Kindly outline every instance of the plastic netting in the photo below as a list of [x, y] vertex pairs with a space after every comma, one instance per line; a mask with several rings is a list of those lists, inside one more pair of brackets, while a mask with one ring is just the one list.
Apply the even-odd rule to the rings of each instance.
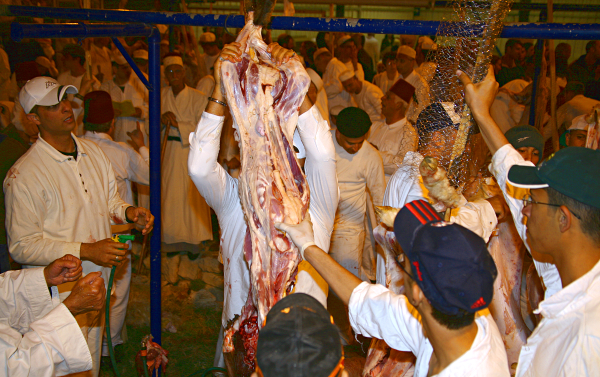
[[430, 64], [435, 65], [435, 73], [429, 81], [430, 106], [427, 111], [420, 112], [421, 123], [442, 124], [450, 118], [454, 126], [434, 130], [442, 134], [443, 140], [432, 139], [429, 134], [425, 141], [422, 134], [420, 143], [437, 143], [440, 162], [447, 170], [452, 184], [459, 187], [465, 184], [472, 172], [477, 171], [483, 161], [478, 161], [477, 151], [473, 150], [472, 135], [478, 132], [473, 122], [470, 110], [464, 101], [462, 86], [456, 75], [458, 68], [470, 76], [475, 83], [481, 81], [487, 73], [497, 38], [502, 30], [504, 18], [509, 11], [512, 1], [507, 0], [487, 1], [461, 1], [454, 2], [452, 11], [442, 20], [436, 36], [437, 47]]

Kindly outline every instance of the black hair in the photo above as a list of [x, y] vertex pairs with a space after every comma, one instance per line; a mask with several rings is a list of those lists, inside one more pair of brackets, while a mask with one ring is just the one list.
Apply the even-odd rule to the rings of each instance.
[[382, 58], [382, 62], [385, 64], [387, 61], [392, 60], [396, 61], [396, 55], [398, 55], [394, 52], [388, 52], [384, 54]]
[[436, 309], [432, 306], [432, 311], [431, 313], [434, 319], [440, 324], [451, 330], [458, 330], [467, 326], [468, 326], [474, 322], [475, 313], [471, 313], [466, 311], [462, 309], [458, 309], [460, 313], [453, 315], [445, 314]]
[[282, 34], [278, 36], [277, 43], [280, 45], [287, 45], [292, 38], [292, 36], [288, 34]]
[[84, 122], [84, 129], [87, 131], [100, 132], [107, 133], [109, 130], [112, 124], [112, 120], [110, 121], [105, 123], [97, 124], [92, 123]]
[[518, 44], [522, 46], [522, 44], [519, 40], [515, 39], [510, 39], [506, 42], [505, 47], [505, 52], [507, 48], [511, 48]]
[[593, 46], [594, 48], [594, 46], [596, 42], [594, 39], [593, 41], [589, 41], [586, 45], [586, 53], [588, 53]]
[[549, 199], [549, 203], [553, 204], [566, 206], [569, 210], [580, 218], [580, 226], [583, 233], [594, 241], [596, 245], [600, 246], [600, 209], [580, 202], [549, 187], [546, 190]]
[[320, 48], [327, 47], [327, 43], [325, 39], [326, 37], [327, 32], [318, 32], [317, 36], [316, 37], [316, 43], [318, 48]]

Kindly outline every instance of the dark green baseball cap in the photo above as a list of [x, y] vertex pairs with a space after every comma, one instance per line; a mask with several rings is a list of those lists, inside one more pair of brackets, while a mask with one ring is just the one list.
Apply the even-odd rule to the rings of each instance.
[[338, 131], [343, 135], [349, 138], [358, 138], [364, 136], [369, 130], [372, 124], [369, 115], [362, 109], [355, 107], [347, 107], [338, 113], [336, 123]]
[[581, 147], [567, 147], [551, 155], [537, 166], [525, 165], [513, 165], [508, 172], [508, 180], [513, 186], [532, 189], [551, 188], [565, 195], [582, 203], [596, 208], [600, 208], [600, 163], [600, 151]]

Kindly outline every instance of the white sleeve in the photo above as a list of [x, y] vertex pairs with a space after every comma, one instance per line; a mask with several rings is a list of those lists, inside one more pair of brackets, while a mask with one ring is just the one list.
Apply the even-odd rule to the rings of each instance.
[[129, 146], [124, 143], [118, 143], [120, 144], [124, 144], [128, 159], [127, 169], [128, 179], [135, 182], [145, 185], [149, 185], [149, 153], [148, 148], [144, 146], [139, 149], [139, 153]]
[[0, 324], [0, 352], [4, 355], [0, 360], [0, 370], [4, 376], [33, 376], [40, 377], [72, 374], [92, 369], [92, 361], [88, 346], [75, 319], [64, 305], [60, 304], [42, 318], [30, 324], [31, 330], [23, 335], [5, 324]]
[[298, 130], [306, 152], [305, 173], [311, 192], [311, 197], [309, 210], [314, 227], [320, 227], [321, 232], [315, 232], [315, 236], [319, 238], [316, 234], [322, 234], [322, 239], [316, 239], [317, 245], [325, 251], [329, 249], [330, 235], [333, 229], [334, 221], [339, 199], [339, 193], [336, 169], [335, 152], [332, 136], [328, 124], [322, 117], [317, 107], [313, 105], [310, 110], [299, 116], [298, 121]]
[[497, 217], [493, 208], [489, 202], [485, 200], [479, 200], [472, 202], [467, 202], [451, 211], [451, 215], [450, 222], [461, 225], [477, 234], [484, 239], [486, 243], [488, 242], [490, 237], [498, 222]]
[[401, 209], [406, 203], [416, 200], [427, 200], [419, 181], [414, 179], [405, 171], [398, 169], [390, 179], [386, 188], [383, 201], [383, 205]]
[[216, 213], [220, 217], [227, 212], [229, 207], [237, 200], [239, 203], [239, 196], [234, 184], [234, 179], [226, 173], [222, 166], [217, 161], [220, 145], [220, 137], [225, 117], [217, 116], [204, 111], [195, 132], [190, 133], [189, 138], [190, 150], [188, 158], [188, 173], [202, 197], [206, 200], [207, 203]]
[[[534, 166], [529, 162], [525, 162], [521, 155], [509, 144], [506, 144], [497, 151], [492, 158], [490, 170], [495, 177], [513, 216], [515, 226], [519, 234], [525, 243], [527, 250], [531, 252], [526, 240], [526, 226], [522, 212], [523, 205], [522, 198], [529, 191], [522, 189], [518, 189], [508, 184], [507, 180], [508, 172], [514, 164]], [[539, 262], [534, 259], [536, 269], [546, 288], [545, 295], [546, 299], [562, 289], [562, 283], [557, 269], [555, 265], [550, 263]]]
[[419, 355], [419, 349], [426, 339], [423, 333], [422, 326], [417, 318], [418, 314], [415, 309], [408, 305], [406, 297], [402, 295], [396, 295], [382, 285], [363, 282], [353, 290], [349, 303], [349, 315], [350, 323], [355, 332], [368, 337], [383, 339], [392, 348], [401, 351], [409, 351]]

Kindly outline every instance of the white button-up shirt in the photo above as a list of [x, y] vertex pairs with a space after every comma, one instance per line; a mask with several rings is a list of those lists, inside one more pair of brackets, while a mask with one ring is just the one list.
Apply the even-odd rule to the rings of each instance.
[[143, 146], [139, 149], [139, 153], [135, 151], [132, 147], [122, 142], [115, 142], [108, 134], [87, 131], [82, 138], [94, 142], [99, 146], [109, 159], [114, 170], [119, 194], [126, 203], [133, 203], [133, 195], [131, 186], [131, 182], [136, 182], [145, 185], [149, 185], [149, 151], [147, 147]]
[[0, 276], [0, 354], [0, 373], [4, 376], [26, 376], [47, 377], [81, 372], [92, 369], [92, 361], [88, 346], [74, 317], [60, 301], [57, 288], [52, 286], [50, 295], [42, 268], [24, 270], [8, 271]]
[[413, 126], [408, 121], [404, 118], [390, 125], [385, 122], [378, 122], [373, 124], [369, 132], [368, 141], [377, 148], [383, 160], [386, 182], [402, 162], [407, 152], [412, 152], [416, 151], [418, 144], [418, 136]]
[[[352, 292], [349, 303], [349, 317], [352, 328], [358, 333], [368, 337], [383, 339], [393, 349], [412, 352], [416, 357], [414, 377], [427, 377], [429, 369], [429, 363], [434, 350], [430, 342], [424, 334], [422, 326], [419, 320], [420, 315], [407, 301], [405, 295], [396, 295], [382, 285], [363, 282]], [[458, 376], [489, 377], [506, 377], [510, 376], [505, 348], [499, 332], [489, 312], [486, 310], [476, 314], [475, 322], [478, 332], [469, 350], [454, 361], [436, 376], [443, 377]]]
[[[195, 133], [190, 134], [190, 152], [188, 162], [189, 173], [199, 191], [216, 213], [221, 227], [221, 246], [225, 280], [224, 305], [222, 320], [224, 327], [236, 314], [240, 314], [247, 299], [250, 285], [249, 268], [244, 256], [243, 248], [247, 227], [239, 199], [238, 180], [230, 176], [217, 161], [220, 139], [224, 118], [204, 112]], [[314, 105], [310, 110], [298, 117], [298, 130], [306, 152], [305, 171], [311, 194], [309, 209], [316, 243], [321, 249], [328, 251], [339, 196], [336, 174], [335, 153], [328, 124], [321, 116], [319, 111]], [[314, 281], [313, 276], [302, 270], [298, 275], [295, 292], [303, 292], [313, 296], [326, 306], [326, 293]]]
[[[66, 254], [71, 254], [80, 258], [80, 243], [91, 243], [111, 237], [111, 223], [125, 223], [125, 212], [129, 204], [125, 203], [118, 194], [116, 181], [113, 169], [107, 157], [95, 143], [74, 137], [77, 148], [77, 159], [59, 152], [40, 137], [36, 143], [14, 164], [4, 180], [4, 187], [6, 207], [6, 226], [10, 253], [14, 260], [26, 267], [35, 266], [45, 266]], [[83, 274], [95, 271], [101, 271], [107, 284], [109, 269], [97, 265], [90, 261], [82, 261]]]

